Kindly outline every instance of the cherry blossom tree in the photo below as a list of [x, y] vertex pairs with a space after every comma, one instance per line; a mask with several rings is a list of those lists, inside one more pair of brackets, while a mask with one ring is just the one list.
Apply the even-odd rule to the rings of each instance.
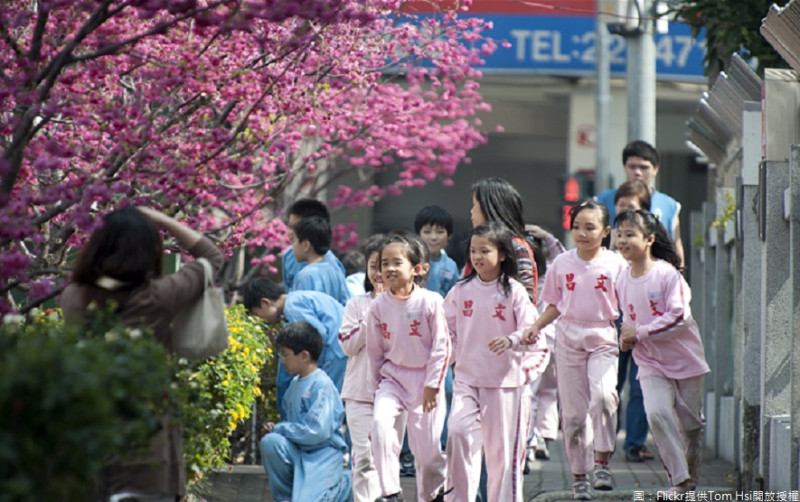
[[[481, 19], [459, 17], [457, 8], [420, 19], [402, 9], [401, 2], [394, 0], [35, 0], [9, 2], [0, 11], [0, 312], [27, 311], [60, 292], [68, 275], [68, 258], [110, 209], [130, 204], [148, 205], [167, 211], [208, 234], [228, 252], [245, 247], [270, 250], [285, 245], [285, 230], [279, 216], [287, 200], [301, 194], [326, 198], [333, 209], [368, 205], [381, 198], [439, 179], [445, 185], [469, 150], [485, 140], [475, 113], [489, 109], [478, 92], [481, 58], [496, 48], [482, 33], [487, 27]], [[396, 182], [378, 187], [371, 181], [376, 170], [396, 170]], [[276, 256], [269, 252], [253, 261], [269, 266]]]

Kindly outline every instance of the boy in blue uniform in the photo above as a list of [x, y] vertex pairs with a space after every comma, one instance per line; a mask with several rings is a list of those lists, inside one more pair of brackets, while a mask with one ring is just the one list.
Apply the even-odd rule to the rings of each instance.
[[350, 297], [344, 273], [336, 266], [324, 260], [324, 255], [329, 251], [332, 238], [330, 226], [324, 218], [317, 216], [312, 216], [295, 223], [290, 232], [290, 239], [295, 260], [299, 263], [306, 265], [296, 275], [294, 279], [293, 291], [307, 290], [323, 292], [331, 296], [344, 306]]
[[430, 253], [430, 267], [425, 288], [437, 292], [444, 298], [457, 281], [459, 277], [459, 270], [453, 259], [449, 257], [444, 249], [453, 233], [453, 222], [452, 217], [443, 207], [436, 205], [431, 205], [423, 208], [415, 215], [414, 230], [428, 246]]
[[[314, 291], [294, 291], [286, 294], [281, 287], [268, 278], [258, 278], [252, 280], [245, 285], [243, 293], [243, 302], [246, 309], [270, 323], [275, 324], [284, 316], [289, 323], [305, 321], [314, 326], [323, 338], [323, 348], [318, 360], [318, 365], [330, 378], [336, 387], [337, 391], [341, 391], [347, 362], [347, 358], [338, 342], [338, 331], [341, 324], [344, 309], [341, 304], [327, 294]], [[289, 385], [291, 378], [284, 367], [283, 363], [279, 362], [278, 369], [276, 397], [281, 418], [286, 418], [286, 411], [283, 407], [283, 397]]]
[[[324, 218], [330, 225], [330, 216], [327, 207], [321, 202], [314, 199], [300, 199], [293, 203], [288, 210], [287, 224], [290, 229], [297, 223], [303, 219], [314, 216], [318, 216]], [[287, 292], [294, 290], [294, 280], [298, 272], [307, 265], [299, 262], [295, 259], [294, 252], [290, 245], [283, 253], [281, 263], [283, 281]], [[323, 256], [325, 261], [338, 268], [344, 273], [344, 267], [332, 251], [328, 250]]]
[[344, 410], [339, 393], [328, 376], [317, 367], [317, 360], [323, 349], [323, 340], [315, 328], [307, 322], [296, 322], [285, 326], [280, 330], [276, 342], [280, 358], [288, 374], [293, 376], [283, 399], [283, 406], [286, 411], [285, 419], [277, 424], [270, 422], [264, 425], [262, 430], [265, 434], [260, 443], [262, 461], [270, 482], [270, 489], [274, 500], [295, 502], [318, 501], [342, 502], [350, 499], [350, 473], [343, 468], [342, 458], [347, 446], [341, 431], [344, 414]]

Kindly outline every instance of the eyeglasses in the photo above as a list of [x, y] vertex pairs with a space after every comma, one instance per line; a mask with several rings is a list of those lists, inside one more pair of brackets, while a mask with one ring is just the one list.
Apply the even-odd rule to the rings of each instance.
[[284, 352], [279, 352], [278, 354], [278, 358], [280, 362], [283, 362], [286, 358], [296, 356], [296, 354], [292, 353], [288, 355], [285, 355]]

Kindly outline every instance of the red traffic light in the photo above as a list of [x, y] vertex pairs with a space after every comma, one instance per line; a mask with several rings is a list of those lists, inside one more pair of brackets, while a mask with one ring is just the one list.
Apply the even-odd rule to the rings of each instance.
[[564, 185], [564, 192], [563, 197], [564, 201], [569, 202], [578, 202], [580, 199], [580, 186], [577, 180], [574, 176], [570, 176], [566, 181]]

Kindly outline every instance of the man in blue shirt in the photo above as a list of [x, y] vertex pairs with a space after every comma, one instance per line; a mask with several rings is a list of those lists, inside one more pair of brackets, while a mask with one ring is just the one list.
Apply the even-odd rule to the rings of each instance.
[[[634, 140], [624, 147], [622, 158], [626, 175], [627, 181], [639, 180], [649, 187], [651, 192], [651, 206], [650, 210], [662, 223], [673, 240], [678, 253], [683, 263], [684, 259], [683, 245], [680, 233], [679, 215], [681, 207], [680, 203], [668, 195], [653, 189], [654, 182], [660, 166], [660, 157], [656, 149], [647, 142], [640, 140]], [[613, 188], [600, 193], [595, 198], [608, 208], [611, 222], [613, 222], [616, 215], [614, 200], [617, 190]]]

